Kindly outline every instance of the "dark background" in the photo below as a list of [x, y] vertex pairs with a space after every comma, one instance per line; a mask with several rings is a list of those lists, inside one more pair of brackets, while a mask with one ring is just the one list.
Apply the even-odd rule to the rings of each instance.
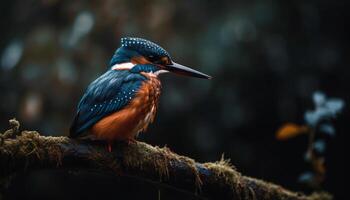
[[[167, 146], [174, 151], [202, 162], [219, 160], [223, 152], [243, 174], [260, 178], [277, 183], [294, 190], [310, 192], [309, 188], [297, 182], [299, 174], [310, 169], [302, 158], [307, 146], [307, 137], [302, 136], [283, 142], [275, 140], [275, 132], [285, 122], [303, 123], [303, 112], [313, 108], [312, 93], [318, 90], [325, 92], [328, 96], [341, 98], [349, 103], [350, 75], [347, 49], [349, 33], [345, 29], [350, 15], [345, 1], [296, 0], [292, 1], [206, 1], [202, 0], [180, 1], [155, 1], [107, 0], [103, 1], [13, 0], [2, 0], [0, 8], [0, 89], [1, 93], [0, 116], [0, 128], [5, 131], [8, 119], [15, 117], [20, 120], [23, 129], [37, 130], [46, 135], [66, 135], [77, 104], [88, 84], [106, 70], [108, 62], [123, 36], [136, 36], [152, 40], [167, 49], [176, 61], [214, 76], [212, 80], [193, 79], [167, 74], [161, 77], [163, 87], [160, 106], [155, 123], [139, 139], [154, 145]], [[337, 132], [335, 137], [327, 142], [326, 160], [327, 176], [322, 188], [345, 200], [345, 136], [349, 130], [349, 113], [344, 112], [334, 123]], [[58, 181], [54, 194], [61, 192]], [[33, 178], [28, 181], [39, 182], [43, 180]], [[45, 172], [41, 177], [51, 176]]]

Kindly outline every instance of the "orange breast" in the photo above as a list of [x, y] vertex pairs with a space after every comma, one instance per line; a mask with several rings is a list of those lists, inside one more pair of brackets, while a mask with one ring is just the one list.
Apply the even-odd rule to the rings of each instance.
[[134, 138], [139, 132], [146, 130], [149, 124], [154, 120], [157, 109], [161, 86], [160, 82], [156, 76], [144, 73], [143, 75], [147, 76], [149, 79], [142, 84], [139, 90], [129, 104], [123, 109], [108, 116], [107, 116], [98, 122], [92, 127], [91, 132], [98, 139], [106, 140], [110, 141], [117, 140], [125, 140]]

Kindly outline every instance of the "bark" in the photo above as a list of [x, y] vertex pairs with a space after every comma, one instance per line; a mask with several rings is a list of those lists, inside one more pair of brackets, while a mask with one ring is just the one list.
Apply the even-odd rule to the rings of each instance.
[[85, 141], [71, 139], [67, 137], [57, 137], [41, 136], [37, 131], [25, 131], [19, 132], [19, 123], [15, 120], [10, 120], [11, 129], [0, 135], [0, 182], [4, 183], [8, 178], [20, 172], [36, 169], [49, 168], [62, 168], [95, 169], [121, 176], [137, 178], [146, 180], [152, 184], [156, 184], [172, 188], [193, 194], [199, 199], [257, 199], [276, 200], [280, 199], [287, 200], [297, 200], [332, 199], [331, 195], [324, 193], [316, 193], [309, 195], [290, 191], [278, 185], [261, 180], [245, 176], [238, 172], [228, 161], [223, 159], [213, 163], [199, 163], [190, 158], [176, 154], [166, 147], [161, 148], [152, 146], [143, 142], [127, 143], [122, 142], [114, 144], [112, 152], [108, 152], [104, 144], [99, 142]]

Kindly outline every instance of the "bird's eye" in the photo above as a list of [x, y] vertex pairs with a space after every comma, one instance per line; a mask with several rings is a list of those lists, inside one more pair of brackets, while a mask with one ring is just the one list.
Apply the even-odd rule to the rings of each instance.
[[157, 60], [152, 63], [156, 64], [163, 64], [161, 60]]
[[161, 60], [161, 61], [164, 65], [168, 65], [172, 63], [171, 62], [169, 58], [165, 56], [166, 57], [162, 57]]
[[148, 58], [148, 60], [155, 64], [163, 65], [167, 65], [172, 63], [171, 62], [169, 58], [165, 56], [163, 57], [158, 57], [151, 55], [150, 55], [146, 58]]
[[157, 60], [158, 60], [155, 56], [151, 55], [149, 55], [148, 58], [149, 61], [154, 62]]

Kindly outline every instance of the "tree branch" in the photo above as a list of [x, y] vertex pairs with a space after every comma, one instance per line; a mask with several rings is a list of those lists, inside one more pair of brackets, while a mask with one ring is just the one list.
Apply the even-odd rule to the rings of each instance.
[[299, 193], [289, 191], [277, 185], [253, 178], [241, 175], [229, 162], [223, 159], [214, 163], [197, 163], [193, 159], [175, 154], [166, 147], [161, 148], [152, 146], [142, 142], [138, 142], [130, 144], [124, 143], [116, 143], [113, 147], [113, 152], [107, 152], [104, 144], [96, 142], [75, 140], [65, 137], [52, 137], [42, 136], [38, 133], [34, 131], [25, 131], [19, 132], [19, 123], [15, 120], [10, 120], [11, 129], [0, 135], [0, 180], [3, 180], [18, 172], [26, 170], [45, 168], [66, 168], [97, 169], [112, 173], [118, 176], [134, 177], [192, 193], [200, 199], [271, 199], [276, 200], [280, 199], [297, 200], [333, 199], [328, 193], [315, 193], [309, 196]]

